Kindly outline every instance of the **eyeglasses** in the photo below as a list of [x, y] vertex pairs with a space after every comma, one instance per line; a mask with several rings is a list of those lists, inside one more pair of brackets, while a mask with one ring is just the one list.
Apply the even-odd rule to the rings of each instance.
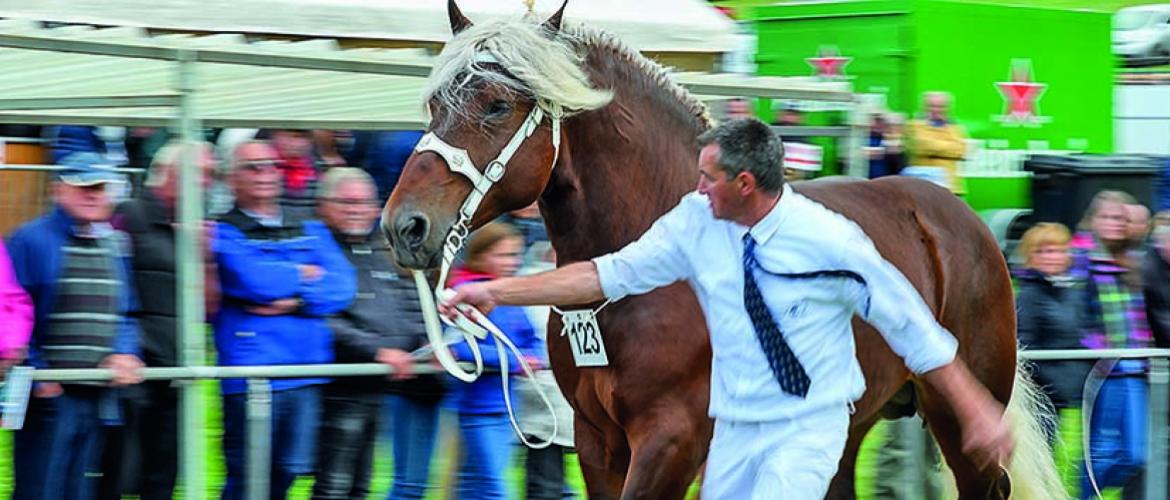
[[327, 198], [323, 198], [323, 200], [331, 203], [334, 203], [348, 207], [374, 207], [379, 205], [378, 200], [368, 199], [336, 198], [329, 197]]
[[238, 165], [242, 168], [253, 171], [257, 171], [280, 168], [275, 160], [245, 160]]

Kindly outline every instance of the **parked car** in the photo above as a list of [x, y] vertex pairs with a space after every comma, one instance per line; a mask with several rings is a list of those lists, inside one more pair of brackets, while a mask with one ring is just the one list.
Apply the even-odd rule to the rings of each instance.
[[1112, 40], [1114, 53], [1125, 58], [1170, 57], [1170, 4], [1153, 4], [1123, 8], [1115, 14], [1113, 22]]

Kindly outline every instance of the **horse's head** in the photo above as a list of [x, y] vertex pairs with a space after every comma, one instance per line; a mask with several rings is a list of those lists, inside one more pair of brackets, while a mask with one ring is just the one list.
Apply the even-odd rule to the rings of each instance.
[[611, 93], [594, 89], [582, 67], [582, 57], [560, 29], [564, 7], [543, 23], [530, 20], [509, 20], [474, 26], [450, 0], [447, 7], [454, 36], [436, 60], [425, 93], [431, 120], [428, 130], [405, 165], [402, 175], [383, 212], [383, 229], [401, 265], [411, 268], [437, 267], [447, 240], [461, 241], [468, 231], [489, 221], [504, 212], [531, 204], [543, 191], [558, 156], [561, 139], [560, 123], [565, 114], [598, 108], [608, 103]]

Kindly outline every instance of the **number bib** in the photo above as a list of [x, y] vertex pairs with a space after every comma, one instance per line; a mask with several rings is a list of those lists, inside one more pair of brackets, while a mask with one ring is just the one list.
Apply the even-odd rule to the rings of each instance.
[[608, 366], [608, 359], [594, 310], [583, 310], [563, 311], [562, 316], [563, 326], [562, 335], [568, 334], [576, 366]]

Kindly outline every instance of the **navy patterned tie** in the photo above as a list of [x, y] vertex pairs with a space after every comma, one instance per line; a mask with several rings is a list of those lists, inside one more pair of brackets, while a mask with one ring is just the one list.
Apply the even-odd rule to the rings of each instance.
[[785, 340], [764, 301], [752, 271], [759, 266], [754, 256], [755, 242], [749, 233], [744, 236], [743, 264], [744, 268], [744, 303], [762, 348], [768, 360], [771, 369], [783, 391], [802, 398], [806, 397], [811, 382], [806, 372]]

